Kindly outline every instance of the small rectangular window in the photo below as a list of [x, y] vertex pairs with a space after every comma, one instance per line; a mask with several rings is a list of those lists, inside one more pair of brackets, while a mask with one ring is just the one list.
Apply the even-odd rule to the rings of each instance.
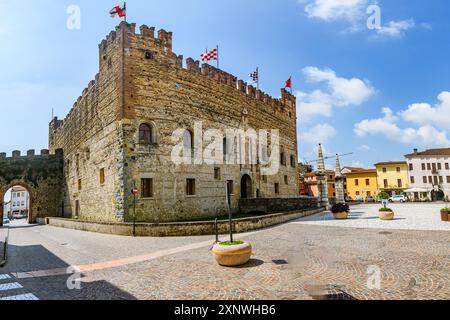
[[402, 188], [403, 184], [402, 186], [402, 181], [403, 180], [399, 179], [397, 181], [398, 188]]
[[401, 170], [400, 166], [399, 168], [398, 166], [396, 169], [397, 172], [400, 172]]
[[427, 177], [425, 176], [423, 176], [423, 183], [425, 183], [426, 185], [427, 181]]
[[448, 176], [446, 177], [447, 183], [450, 183], [450, 176]]
[[221, 178], [221, 172], [220, 168], [216, 167], [215, 169], [214, 167], [214, 179], [216, 180], [220, 180]]
[[411, 176], [410, 179], [411, 180], [411, 184], [414, 184], [415, 183], [415, 179], [414, 176]]
[[82, 188], [82, 181], [80, 178], [78, 181], [78, 190], [80, 191]]
[[449, 163], [445, 163], [445, 170], [450, 170], [450, 168]]
[[411, 162], [409, 165], [409, 170], [412, 171], [413, 171], [413, 165]]
[[105, 170], [106, 169], [102, 168], [100, 170], [99, 176], [100, 174], [100, 183], [101, 185], [105, 184]]
[[287, 186], [289, 184], [288, 180], [288, 176], [286, 174], [284, 177], [284, 181]]
[[275, 183], [274, 186], [275, 194], [277, 194], [277, 196], [280, 192], [279, 183]]
[[193, 196], [191, 195], [195, 195], [195, 179], [186, 179], [186, 195]]
[[425, 171], [426, 170], [426, 166], [425, 163], [422, 163], [422, 170]]
[[227, 184], [228, 194], [232, 195], [233, 193], [234, 195], [234, 185], [233, 180], [227, 180]]
[[154, 196], [153, 187], [153, 179], [151, 178], [143, 178], [145, 179], [141, 179], [141, 197], [144, 198], [151, 198]]
[[442, 184], [444, 180], [443, 181], [443, 176], [439, 176], [439, 183]]
[[366, 182], [366, 186], [370, 186], [370, 179], [366, 179], [365, 184]]
[[385, 173], [387, 172], [387, 168], [383, 168], [382, 170], [384, 174]]
[[357, 179], [355, 179], [355, 186], [359, 186], [359, 180]]

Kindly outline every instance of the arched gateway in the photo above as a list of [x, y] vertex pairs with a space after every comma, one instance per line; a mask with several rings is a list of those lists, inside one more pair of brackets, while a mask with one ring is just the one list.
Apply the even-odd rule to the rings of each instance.
[[40, 155], [35, 155], [34, 150], [29, 150], [26, 156], [21, 156], [19, 151], [14, 151], [12, 157], [6, 157], [6, 153], [0, 153], [0, 227], [3, 223], [4, 197], [6, 192], [12, 187], [19, 186], [26, 188], [29, 193], [30, 199], [28, 218], [28, 223], [35, 223], [38, 216], [60, 216], [62, 213], [62, 204], [64, 184], [63, 175], [63, 155], [62, 150], [58, 150], [54, 155], [50, 155], [48, 150], [42, 150]]

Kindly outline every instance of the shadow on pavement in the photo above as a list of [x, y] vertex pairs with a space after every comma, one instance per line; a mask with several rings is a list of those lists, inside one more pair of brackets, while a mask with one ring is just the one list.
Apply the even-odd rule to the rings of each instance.
[[[85, 274], [74, 274], [72, 270], [67, 268], [71, 266], [41, 245], [23, 246], [9, 245], [8, 247], [8, 260], [6, 265], [2, 268], [0, 268], [0, 272], [4, 274], [10, 273], [16, 282], [20, 283], [24, 287], [15, 292], [0, 292], [0, 297], [10, 295], [15, 295], [27, 293], [31, 293], [41, 300], [131, 300], [137, 299], [132, 295], [105, 280], [88, 281], [84, 282]], [[56, 275], [50, 275], [47, 270], [57, 270]], [[81, 284], [77, 290], [77, 283]]]

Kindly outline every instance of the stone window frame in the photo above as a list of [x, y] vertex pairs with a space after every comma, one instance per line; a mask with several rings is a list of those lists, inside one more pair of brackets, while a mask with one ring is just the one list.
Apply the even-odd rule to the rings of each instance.
[[[153, 176], [141, 176], [140, 181], [140, 189], [141, 187], [140, 194], [140, 198], [143, 200], [153, 200], [155, 197], [155, 180]], [[148, 196], [144, 195], [144, 184], [143, 186], [144, 181], [148, 181], [150, 182], [149, 187], [149, 192], [150, 192]]]
[[[143, 121], [139, 123], [137, 133], [137, 138], [138, 144], [143, 145], [157, 145], [158, 143], [158, 133], [156, 124], [152, 121]], [[150, 130], [150, 141], [141, 140], [141, 127], [143, 126], [147, 126]]]
[[[185, 181], [185, 196], [189, 198], [190, 197], [195, 197], [197, 196], [197, 192], [196, 179], [194, 178], [186, 178]], [[190, 181], [192, 183], [193, 181], [193, 184], [189, 185]], [[191, 187], [193, 188], [190, 188]]]

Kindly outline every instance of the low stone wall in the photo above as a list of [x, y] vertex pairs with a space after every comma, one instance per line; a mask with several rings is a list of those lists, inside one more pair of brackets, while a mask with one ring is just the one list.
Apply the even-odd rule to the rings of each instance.
[[[136, 236], [142, 236], [152, 237], [181, 236], [210, 235], [215, 234], [215, 225], [214, 221], [206, 221], [202, 222], [194, 222], [162, 223], [158, 224], [136, 223]], [[277, 225], [303, 217], [315, 214], [323, 211], [323, 208], [311, 210], [273, 214], [233, 220], [233, 228], [236, 233], [242, 233], [265, 228]], [[133, 227], [133, 223], [101, 223], [85, 222], [72, 219], [56, 218], [48, 217], [47, 221], [49, 225], [59, 227], [92, 232], [129, 236], [132, 236]], [[218, 230], [220, 234], [225, 234], [229, 232], [229, 223], [226, 219], [218, 222]]]
[[289, 212], [307, 210], [313, 210], [318, 208], [318, 199], [314, 197], [306, 197], [302, 197], [290, 198], [265, 198], [243, 199], [239, 199], [239, 209], [241, 213], [245, 214], [255, 212], [261, 212], [269, 214], [280, 212]]

